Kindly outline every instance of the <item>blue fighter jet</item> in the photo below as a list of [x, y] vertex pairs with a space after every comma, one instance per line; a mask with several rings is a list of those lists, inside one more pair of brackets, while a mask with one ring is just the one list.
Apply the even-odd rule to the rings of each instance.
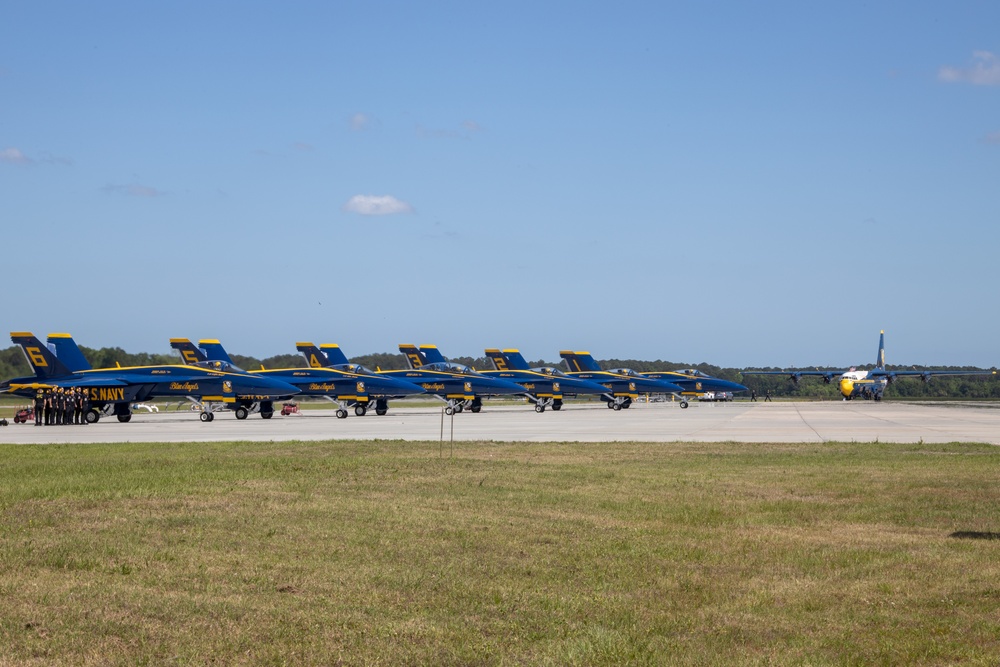
[[625, 374], [613, 371], [603, 371], [588, 352], [562, 350], [559, 355], [567, 362], [570, 376], [594, 381], [604, 385], [608, 390], [604, 397], [608, 408], [616, 410], [627, 409], [639, 394], [674, 394], [682, 392], [681, 386], [669, 381], [649, 378], [637, 373]]
[[[656, 371], [640, 373], [632, 369], [626, 368], [614, 368], [608, 372], [632, 378], [650, 378], [665, 381], [681, 387], [681, 392], [675, 392], [680, 400], [680, 408], [688, 408], [687, 396], [700, 394], [706, 392], [735, 392], [746, 391], [747, 387], [737, 383], [707, 375], [695, 369], [689, 369], [674, 371]], [[561, 355], [573, 370], [598, 372], [602, 370], [596, 360], [587, 352], [576, 352], [562, 351]]]
[[206, 359], [197, 363], [220, 364], [225, 368], [255, 376], [264, 376], [280, 380], [298, 388], [303, 396], [322, 397], [338, 405], [336, 416], [342, 419], [348, 416], [347, 407], [353, 407], [356, 416], [365, 416], [372, 399], [376, 399], [376, 412], [383, 415], [377, 402], [379, 397], [392, 396], [411, 396], [425, 393], [423, 389], [413, 383], [395, 378], [347, 372], [328, 367], [281, 369], [267, 369], [244, 371], [235, 366], [218, 339], [201, 339], [196, 347], [186, 339], [171, 339], [171, 346], [182, 351], [185, 359], [202, 356]]
[[[584, 380], [564, 376], [558, 378], [531, 370], [516, 370], [507, 368], [498, 350], [485, 350], [496, 370], [476, 371], [486, 376], [505, 380], [517, 383], [526, 389], [525, 398], [533, 404], [536, 412], [543, 413], [548, 406], [557, 411], [561, 409], [563, 394], [603, 394], [606, 390], [603, 386]], [[415, 350], [410, 346], [400, 346], [409, 363], [414, 364], [418, 358], [422, 365], [448, 363], [437, 347], [433, 345], [421, 345]], [[499, 358], [495, 358], [490, 352], [495, 352]]]
[[[485, 376], [513, 382], [525, 388], [525, 397], [533, 404], [536, 412], [543, 413], [548, 406], [557, 411], [562, 408], [564, 395], [591, 394], [601, 395], [607, 391], [604, 387], [592, 382], [563, 375], [559, 377], [533, 370], [517, 369], [508, 368], [498, 349], [484, 350], [496, 369], [492, 370], [476, 371]], [[422, 365], [448, 363], [435, 345], [421, 345], [414, 351], [412, 346], [399, 346], [411, 364], [418, 360]]]
[[[296, 349], [304, 355], [311, 368], [330, 368], [363, 376], [382, 378], [388, 377], [381, 371], [374, 371], [360, 364], [351, 363], [337, 344], [322, 344], [318, 347], [310, 342], [300, 342], [296, 344]], [[398, 393], [397, 395], [381, 395], [375, 398], [375, 413], [380, 416], [387, 414], [389, 399], [406, 397]]]
[[530, 369], [517, 349], [485, 349], [485, 353], [494, 366], [495, 371], [483, 371], [484, 374], [511, 380], [520, 384], [531, 392], [527, 398], [535, 404], [535, 411], [541, 413], [548, 407], [556, 411], [562, 408], [564, 396], [589, 395], [601, 396], [607, 393], [607, 388], [593, 381], [571, 377], [559, 370], [551, 367], [543, 367]]
[[102, 415], [113, 414], [123, 423], [131, 420], [131, 404], [157, 397], [199, 396], [204, 409], [200, 417], [203, 422], [212, 422], [211, 403], [218, 402], [236, 410], [246, 409], [256, 403], [287, 398], [299, 393], [298, 389], [286, 383], [268, 378], [258, 378], [185, 365], [161, 365], [92, 369], [69, 334], [53, 334], [50, 338], [56, 350], [64, 352], [61, 358], [29, 332], [11, 332], [11, 340], [21, 347], [34, 373], [32, 377], [15, 378], [0, 384], [0, 391], [27, 397], [34, 396], [39, 388], [82, 388], [87, 392], [92, 407], [85, 416], [88, 423], [97, 423]]
[[467, 408], [474, 413], [481, 412], [483, 396], [518, 395], [528, 395], [528, 390], [520, 384], [504, 379], [486, 376], [465, 365], [446, 361], [439, 354], [436, 361], [427, 362], [415, 345], [401, 344], [399, 348], [406, 358], [410, 368], [406, 370], [381, 372], [402, 377], [418, 383], [448, 402], [444, 412], [449, 415]]

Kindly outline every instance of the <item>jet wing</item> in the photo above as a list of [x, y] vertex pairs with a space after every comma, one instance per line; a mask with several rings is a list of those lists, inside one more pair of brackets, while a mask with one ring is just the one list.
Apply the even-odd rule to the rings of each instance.
[[793, 382], [797, 383], [802, 376], [811, 376], [822, 377], [825, 383], [830, 383], [834, 379], [850, 371], [847, 370], [805, 370], [803, 371], [741, 371], [742, 375], [771, 375], [788, 376]]
[[951, 376], [966, 375], [973, 376], [996, 375], [996, 371], [973, 371], [951, 370], [913, 370], [905, 371], [875, 369], [869, 372], [869, 377], [887, 377], [891, 382], [898, 377], [920, 377], [924, 382], [928, 382], [934, 376]]

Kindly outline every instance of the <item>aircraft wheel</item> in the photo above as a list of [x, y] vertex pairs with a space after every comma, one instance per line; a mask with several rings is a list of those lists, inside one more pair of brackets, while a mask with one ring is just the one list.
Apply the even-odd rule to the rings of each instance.
[[[615, 409], [617, 404], [613, 401], [607, 401], [607, 405], [606, 403], [607, 408], [611, 409]], [[621, 408], [616, 408], [619, 409]]]
[[611, 405], [612, 409], [616, 411], [620, 411], [622, 408], [621, 404], [620, 404], [616, 402]]
[[460, 413], [463, 412], [464, 408], [462, 405], [459, 405], [455, 406], [455, 411], [456, 413]]
[[475, 404], [470, 407], [471, 412], [475, 413], [479, 413], [480, 412], [482, 407], [481, 404]]
[[632, 401], [630, 398], [628, 399], [622, 403], [622, 408], [624, 409], [628, 409], [632, 403]]
[[117, 415], [118, 421], [122, 423], [127, 423], [131, 420], [131, 415], [132, 414], [128, 413], [126, 414], [121, 414]]
[[680, 407], [683, 409], [685, 409], [689, 407], [689, 403], [686, 401], [681, 401], [680, 403]]
[[91, 409], [86, 413], [85, 417], [88, 424], [93, 424], [98, 422], [100, 418], [99, 412], [95, 409]]
[[343, 419], [347, 418], [348, 414], [346, 410], [342, 408], [341, 408], [336, 411], [336, 415], [338, 419]]
[[262, 411], [260, 414], [262, 419], [271, 419], [273, 415], [273, 411]]
[[445, 409], [445, 414], [449, 416], [453, 415], [455, 413], [455, 409], [451, 406], [447, 406]]
[[241, 406], [235, 409], [235, 415], [238, 420], [242, 420], [246, 419], [249, 413], [245, 407]]
[[203, 422], [210, 422], [212, 419], [212, 414], [208, 412], [202, 412], [200, 415], [200, 420]]
[[536, 404], [534, 407], [536, 413], [543, 413], [546, 407], [540, 404]]
[[383, 416], [387, 414], [388, 407], [376, 407], [375, 411], [378, 416]]
[[367, 411], [367, 407], [363, 405], [357, 405], [354, 409], [355, 415], [361, 417], [365, 416]]
[[562, 401], [560, 400], [555, 400], [552, 406], [552, 409], [556, 411], [560, 410], [562, 406]]

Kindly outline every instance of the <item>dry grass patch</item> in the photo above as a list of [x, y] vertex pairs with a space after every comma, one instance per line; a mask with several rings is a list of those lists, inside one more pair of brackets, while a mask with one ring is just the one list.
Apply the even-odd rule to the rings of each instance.
[[[440, 459], [438, 443], [292, 443], [0, 446], [0, 663], [445, 664], [988, 664], [1000, 651], [999, 586], [1000, 522], [996, 473], [1000, 449], [976, 445], [834, 445], [456, 443], [454, 459]], [[954, 533], [987, 537], [957, 540]]]

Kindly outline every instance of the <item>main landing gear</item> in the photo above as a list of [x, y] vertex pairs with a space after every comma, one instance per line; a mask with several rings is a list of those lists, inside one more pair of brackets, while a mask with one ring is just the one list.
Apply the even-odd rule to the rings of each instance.
[[632, 398], [628, 396], [617, 396], [610, 399], [606, 399], [607, 407], [616, 411], [619, 411], [623, 409], [628, 409], [632, 403]]
[[477, 396], [470, 400], [456, 399], [448, 399], [445, 409], [445, 414], [450, 416], [457, 413], [461, 413], [467, 407], [472, 413], [479, 413], [482, 408], [482, 399]]
[[551, 407], [551, 409], [557, 411], [561, 409], [562, 405], [562, 399], [543, 398], [535, 400], [534, 410], [538, 413], [543, 413], [547, 407]]

